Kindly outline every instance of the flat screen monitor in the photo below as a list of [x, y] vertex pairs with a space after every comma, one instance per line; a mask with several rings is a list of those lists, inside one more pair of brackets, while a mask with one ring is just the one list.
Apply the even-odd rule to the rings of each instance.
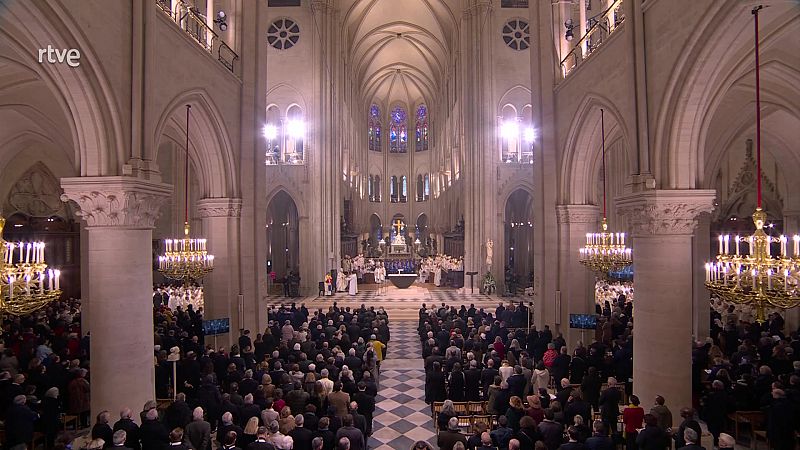
[[203, 320], [203, 329], [205, 335], [216, 335], [228, 333], [230, 332], [230, 318], [223, 318], [219, 319]]
[[570, 328], [585, 329], [596, 329], [597, 325], [597, 315], [593, 314], [570, 314], [569, 320]]

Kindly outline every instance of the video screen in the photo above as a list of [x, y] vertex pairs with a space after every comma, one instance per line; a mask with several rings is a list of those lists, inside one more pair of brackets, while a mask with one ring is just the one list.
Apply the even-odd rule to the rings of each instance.
[[230, 323], [229, 318], [224, 318], [220, 319], [203, 320], [203, 325], [204, 335], [216, 335], [228, 333], [230, 332]]
[[569, 321], [570, 328], [585, 329], [596, 329], [597, 325], [597, 315], [591, 314], [570, 314]]

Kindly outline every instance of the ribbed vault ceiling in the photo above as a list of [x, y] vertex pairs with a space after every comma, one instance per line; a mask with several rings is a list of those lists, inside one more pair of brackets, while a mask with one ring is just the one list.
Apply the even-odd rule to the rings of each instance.
[[364, 104], [376, 102], [388, 105], [398, 102], [411, 106], [420, 102], [431, 103], [446, 73], [449, 57], [457, 40], [457, 26], [458, 0], [346, 0], [343, 7], [350, 64], [355, 83], [360, 87]]

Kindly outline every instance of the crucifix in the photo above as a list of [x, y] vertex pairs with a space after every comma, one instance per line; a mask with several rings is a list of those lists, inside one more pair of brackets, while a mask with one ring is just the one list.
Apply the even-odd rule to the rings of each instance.
[[399, 219], [398, 218], [393, 226], [394, 230], [395, 228], [395, 233], [396, 235], [400, 235], [402, 228], [402, 221]]

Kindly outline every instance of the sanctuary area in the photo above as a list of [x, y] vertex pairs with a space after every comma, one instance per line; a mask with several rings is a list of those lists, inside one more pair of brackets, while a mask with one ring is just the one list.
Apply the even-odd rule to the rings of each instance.
[[800, 448], [800, 200], [800, 163], [800, 2], [778, 0], [0, 0], [0, 444], [10, 450], [218, 450], [490, 450]]

